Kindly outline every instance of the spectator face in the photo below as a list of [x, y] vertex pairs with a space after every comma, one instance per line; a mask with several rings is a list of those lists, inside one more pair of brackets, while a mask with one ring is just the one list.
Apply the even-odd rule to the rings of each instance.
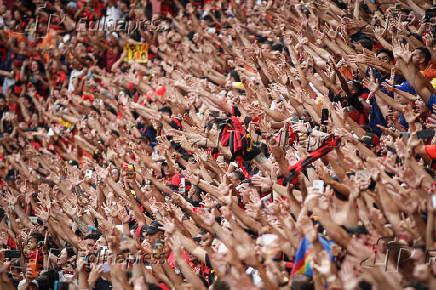
[[95, 241], [92, 239], [86, 239], [88, 240], [84, 240], [84, 242], [86, 245], [89, 252], [89, 253], [93, 253], [93, 254], [97, 252], [97, 245], [96, 241]]
[[227, 165], [225, 162], [224, 156], [220, 155], [221, 156], [218, 156], [217, 160], [216, 160], [218, 164], [219, 167], [223, 169], [224, 169], [228, 166]]
[[112, 176], [113, 181], [117, 181], [119, 178], [119, 171], [116, 169], [112, 169], [111, 174], [111, 178]]
[[234, 172], [230, 175], [230, 180], [232, 184], [232, 185], [237, 186], [240, 184], [241, 184], [241, 180], [239, 178], [238, 174]]
[[196, 168], [198, 167], [197, 160], [196, 162], [195, 158], [191, 157], [188, 159], [188, 161], [192, 167]]
[[427, 111], [427, 108], [425, 103], [420, 99], [416, 101], [415, 104], [417, 112], [422, 113]]
[[[34, 96], [36, 95], [36, 90], [34, 86], [31, 86], [28, 90], [29, 96], [33, 97]], [[27, 100], [26, 98], [25, 100]]]
[[15, 10], [14, 13], [14, 19], [18, 20], [17, 21], [21, 20], [21, 15], [19, 11], [20, 10]]
[[60, 96], [60, 91], [58, 89], [54, 89], [53, 92], [53, 97], [57, 99], [60, 98], [61, 94]]
[[383, 52], [382, 52], [377, 55], [377, 59], [382, 62], [388, 64], [392, 64], [393, 62], [387, 53]]
[[31, 68], [32, 72], [37, 72], [38, 70], [38, 63], [36, 61], [32, 61]]
[[163, 174], [164, 172], [165, 176], [169, 176], [170, 174], [170, 170], [168, 165], [163, 165]]
[[30, 238], [27, 243], [26, 248], [29, 253], [36, 251], [38, 248], [38, 243], [36, 239], [34, 238]]
[[412, 56], [411, 60], [413, 64], [419, 67], [420, 66], [424, 64], [426, 64], [425, 58], [421, 51], [416, 49], [412, 52]]
[[354, 31], [355, 27], [353, 24], [352, 19], [351, 19], [348, 17], [342, 17], [341, 22], [342, 25], [344, 26], [348, 33], [352, 33]]

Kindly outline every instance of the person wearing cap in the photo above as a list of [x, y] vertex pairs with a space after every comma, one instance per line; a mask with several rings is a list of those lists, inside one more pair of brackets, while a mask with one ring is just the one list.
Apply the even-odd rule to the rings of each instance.
[[159, 232], [162, 233], [159, 229], [159, 224], [157, 220], [153, 220], [150, 224], [151, 225], [144, 225], [138, 226], [136, 230], [135, 231], [135, 236], [140, 238], [141, 240], [142, 241], [148, 237], [153, 237], [153, 235], [155, 240], [159, 236], [154, 236], [159, 233]]
[[[147, 259], [155, 259], [160, 260], [167, 257], [161, 257], [162, 252], [164, 252], [162, 241], [164, 240], [164, 233], [159, 227], [161, 226], [157, 220], [153, 220], [149, 225], [139, 225], [135, 231], [135, 236], [141, 243], [145, 242], [151, 247], [152, 251], [151, 256]], [[144, 260], [143, 263], [150, 263], [150, 260]]]
[[360, 140], [365, 146], [369, 148], [373, 148], [380, 143], [380, 138], [375, 134], [371, 132], [366, 132], [360, 139]]

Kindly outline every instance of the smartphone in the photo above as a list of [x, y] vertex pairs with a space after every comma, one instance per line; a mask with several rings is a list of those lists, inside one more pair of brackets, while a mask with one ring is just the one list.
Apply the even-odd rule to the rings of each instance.
[[20, 258], [21, 254], [21, 252], [16, 250], [9, 250], [5, 252], [5, 258], [13, 259]]
[[87, 178], [91, 178], [93, 173], [94, 172], [90, 169], [89, 168], [86, 172], [85, 177]]
[[185, 188], [186, 182], [185, 178], [181, 178], [179, 190], [183, 193], [187, 192], [186, 191], [186, 186]]
[[103, 270], [103, 274], [104, 273], [110, 272], [110, 265], [107, 263], [105, 263], [101, 265], [101, 269]]
[[32, 269], [32, 277], [34, 278], [38, 277], [37, 262], [37, 260], [35, 259], [29, 259], [28, 267]]
[[38, 220], [36, 216], [29, 216], [30, 221], [34, 224], [35, 224], [39, 223], [36, 221]]
[[328, 121], [329, 116], [329, 112], [328, 109], [324, 109], [326, 108], [322, 109], [322, 114], [321, 123], [323, 124], [327, 121]]
[[322, 180], [314, 180], [313, 183], [313, 188], [315, 188], [321, 193], [325, 192], [324, 191], [324, 181]]
[[436, 195], [435, 193], [432, 197], [433, 208], [436, 208]]

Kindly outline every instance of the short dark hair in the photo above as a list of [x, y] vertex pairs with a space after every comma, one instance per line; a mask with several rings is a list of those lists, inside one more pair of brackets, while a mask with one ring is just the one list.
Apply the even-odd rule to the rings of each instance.
[[358, 285], [359, 288], [357, 289], [366, 290], [371, 290], [372, 288], [372, 284], [369, 282], [365, 280], [361, 280]]
[[32, 238], [33, 238], [38, 242], [44, 241], [44, 235], [40, 234], [42, 233], [36, 232], [32, 232], [29, 238], [29, 239]]
[[70, 247], [66, 247], [65, 250], [66, 248], [67, 257], [70, 258], [74, 256], [75, 256], [74, 248]]
[[241, 81], [239, 75], [237, 71], [233, 70], [230, 72], [231, 77], [232, 77], [234, 78], [236, 82], [240, 82]]
[[97, 232], [93, 232], [89, 234], [84, 237], [84, 240], [91, 239], [95, 241], [96, 241], [100, 238], [101, 234]]
[[428, 64], [430, 62], [431, 58], [431, 54], [428, 48], [424, 47], [419, 47], [415, 49], [418, 50], [419, 50], [421, 54], [423, 54], [426, 64]]
[[42, 276], [39, 276], [35, 279], [38, 289], [49, 289], [50, 287], [50, 282], [48, 276], [44, 275], [40, 275]]
[[162, 289], [159, 285], [152, 283], [148, 283], [148, 282], [146, 283], [149, 290], [157, 290]]
[[342, 17], [340, 18], [348, 18], [353, 19], [353, 15], [351, 14], [344, 14], [340, 16]]
[[410, 287], [415, 289], [418, 290], [426, 290], [429, 288], [426, 285], [418, 281], [413, 281], [409, 282], [406, 286], [406, 287]]
[[357, 42], [362, 45], [362, 47], [366, 48], [367, 49], [372, 50], [374, 44], [372, 40], [368, 38], [361, 38], [363, 39], [359, 39]]
[[278, 43], [273, 45], [272, 45], [271, 49], [274, 51], [278, 51], [282, 52], [284, 48], [284, 46], [282, 44]]
[[376, 54], [377, 56], [382, 53], [386, 53], [392, 61], [393, 59], [394, 61], [394, 56], [392, 51], [386, 48], [380, 48], [382, 49], [378, 50]]
[[412, 247], [415, 249], [420, 249], [424, 252], [426, 252], [426, 246], [423, 244], [417, 244]]
[[227, 282], [223, 280], [218, 279], [213, 283], [212, 288], [214, 290], [230, 290], [230, 287]]
[[235, 173], [240, 181], [244, 180], [245, 178], [245, 176], [242, 170], [238, 169], [233, 172], [234, 173]]
[[314, 289], [314, 287], [312, 277], [309, 276], [304, 274], [297, 274], [293, 276], [291, 283], [291, 290], [310, 290]]
[[170, 116], [172, 116], [172, 112], [171, 107], [167, 106], [165, 106], [161, 107], [158, 111], [160, 112], [164, 112], [169, 113]]

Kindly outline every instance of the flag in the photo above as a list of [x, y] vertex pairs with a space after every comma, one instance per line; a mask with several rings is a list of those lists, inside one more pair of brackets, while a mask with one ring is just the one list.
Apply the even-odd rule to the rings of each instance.
[[148, 59], [148, 49], [149, 47], [147, 43], [129, 43], [125, 45], [123, 49], [126, 53], [126, 57], [124, 59], [125, 62], [132, 60], [138, 63], [146, 63]]
[[291, 184], [296, 185], [298, 181], [298, 177], [301, 172], [308, 166], [319, 158], [325, 155], [331, 151], [335, 148], [340, 146], [341, 142], [341, 139], [332, 135], [326, 139], [321, 147], [316, 150], [312, 152], [307, 156], [295, 164], [290, 167], [289, 168], [290, 175], [285, 179], [284, 185], [287, 185], [289, 181]]
[[[312, 244], [308, 240], [304, 236], [296, 253], [294, 265], [292, 269], [291, 276], [298, 274], [305, 274], [309, 276], [313, 277], [313, 272], [311, 264], [312, 264], [311, 258]], [[332, 261], [334, 257], [331, 255], [330, 248], [333, 242], [325, 240], [322, 236], [318, 236], [319, 241], [330, 256]]]

